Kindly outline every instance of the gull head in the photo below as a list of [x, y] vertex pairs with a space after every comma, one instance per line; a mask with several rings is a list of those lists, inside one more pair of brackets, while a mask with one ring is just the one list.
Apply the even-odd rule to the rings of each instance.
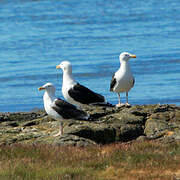
[[47, 83], [37, 89], [40, 90], [38, 91], [44, 90], [48, 92], [49, 93], [50, 93], [54, 94], [55, 92], [55, 88], [53, 84], [51, 83]]
[[62, 72], [72, 73], [72, 66], [70, 62], [68, 61], [62, 61], [58, 66], [57, 64], [56, 69], [61, 69], [64, 71]]
[[125, 61], [126, 62], [131, 58], [136, 58], [136, 55], [128, 53], [129, 52], [124, 52], [120, 54], [119, 58], [120, 62]]

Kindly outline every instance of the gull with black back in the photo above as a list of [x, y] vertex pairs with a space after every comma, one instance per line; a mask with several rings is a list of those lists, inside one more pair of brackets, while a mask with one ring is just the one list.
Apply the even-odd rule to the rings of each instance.
[[93, 91], [77, 82], [74, 78], [72, 74], [72, 66], [70, 62], [68, 61], [64, 61], [55, 67], [58, 69], [62, 68], [63, 74], [62, 93], [64, 97], [68, 102], [77, 106], [81, 109], [84, 105], [97, 105], [108, 106], [112, 106], [110, 103], [106, 102], [105, 97]]
[[112, 77], [112, 79], [110, 85], [110, 91], [115, 92], [118, 94], [119, 102], [116, 106], [118, 107], [122, 105], [123, 105], [120, 100], [120, 94], [121, 92], [125, 92], [126, 94], [126, 105], [129, 105], [128, 100], [128, 93], [133, 86], [134, 86], [135, 80], [131, 71], [129, 62], [128, 62], [130, 58], [136, 58], [136, 55], [131, 54], [127, 52], [124, 52], [120, 54], [119, 58], [120, 62], [120, 66], [119, 70], [114, 73]]
[[59, 132], [55, 135], [53, 136], [61, 136], [63, 133], [63, 121], [70, 119], [79, 120], [88, 120], [90, 116], [85, 112], [81, 110], [77, 109], [77, 107], [55, 96], [55, 88], [53, 84], [51, 83], [47, 83], [38, 89], [41, 91], [41, 90], [45, 90], [45, 92], [43, 96], [44, 106], [45, 110], [48, 115], [54, 119], [59, 120], [60, 120], [60, 127]]

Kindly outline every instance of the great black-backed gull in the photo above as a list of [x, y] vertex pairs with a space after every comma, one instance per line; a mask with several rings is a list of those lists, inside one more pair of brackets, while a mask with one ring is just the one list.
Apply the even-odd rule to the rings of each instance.
[[39, 90], [45, 90], [44, 97], [43, 95], [44, 106], [45, 110], [48, 115], [54, 119], [59, 120], [60, 120], [60, 127], [59, 132], [55, 135], [53, 136], [61, 136], [63, 133], [63, 120], [71, 119], [82, 120], [87, 120], [89, 119], [89, 115], [85, 112], [76, 108], [77, 107], [59, 98], [56, 98], [55, 95], [55, 88], [53, 84], [51, 83], [46, 83], [46, 84], [39, 88]]
[[104, 105], [111, 106], [111, 104], [107, 102], [106, 101], [104, 97], [104, 96], [101, 95], [96, 93], [84, 86], [75, 81], [72, 74], [72, 66], [70, 62], [68, 61], [64, 61], [55, 67], [58, 69], [61, 68], [63, 71], [63, 80], [62, 89], [62, 93], [64, 97], [68, 102], [73, 104], [81, 108], [82, 106], [87, 105]]
[[127, 52], [122, 52], [119, 57], [120, 63], [120, 67], [118, 71], [116, 71], [112, 77], [112, 79], [110, 85], [110, 91], [112, 91], [118, 93], [119, 102], [120, 103], [116, 105], [117, 107], [122, 105], [120, 101], [120, 93], [122, 92], [126, 92], [126, 104], [129, 105], [128, 102], [128, 93], [130, 89], [134, 86], [135, 80], [132, 74], [128, 60], [131, 58], [136, 58], [136, 55], [131, 54]]

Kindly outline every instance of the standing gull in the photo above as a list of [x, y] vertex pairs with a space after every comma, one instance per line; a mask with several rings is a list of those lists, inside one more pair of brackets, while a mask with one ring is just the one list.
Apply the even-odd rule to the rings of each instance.
[[136, 55], [131, 54], [127, 52], [122, 52], [119, 57], [120, 63], [121, 64], [119, 70], [115, 72], [112, 78], [110, 85], [110, 91], [112, 91], [118, 93], [119, 102], [120, 103], [116, 105], [117, 107], [122, 105], [120, 101], [120, 92], [126, 92], [126, 104], [129, 105], [128, 102], [128, 93], [130, 89], [134, 86], [135, 80], [132, 74], [128, 60], [131, 58], [136, 58]]
[[101, 95], [96, 93], [84, 86], [75, 81], [72, 74], [72, 66], [70, 62], [68, 61], [64, 61], [55, 67], [58, 69], [60, 69], [61, 68], [63, 72], [63, 80], [62, 89], [62, 93], [64, 97], [68, 102], [73, 104], [81, 108], [84, 105], [92, 105], [90, 104], [99, 105], [109, 105], [110, 107], [110, 104], [106, 102], [105, 98]]
[[71, 119], [82, 120], [87, 120], [89, 119], [89, 115], [83, 111], [76, 108], [77, 107], [73, 105], [66, 102], [61, 99], [55, 97], [55, 88], [53, 84], [51, 83], [46, 83], [46, 84], [39, 88], [39, 90], [45, 90], [44, 97], [43, 95], [44, 106], [45, 110], [48, 115], [54, 119], [59, 120], [60, 120], [60, 127], [59, 132], [55, 135], [53, 136], [61, 136], [63, 133], [63, 120]]

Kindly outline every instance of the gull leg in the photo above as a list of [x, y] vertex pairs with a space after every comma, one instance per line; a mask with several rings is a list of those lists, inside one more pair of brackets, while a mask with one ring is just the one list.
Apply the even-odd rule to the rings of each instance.
[[118, 95], [119, 103], [115, 106], [118, 107], [122, 106], [121, 102], [120, 101], [120, 93], [118, 93]]
[[63, 133], [63, 122], [60, 122], [60, 128], [58, 133], [54, 135], [54, 137], [61, 136]]
[[120, 93], [118, 93], [119, 103], [120, 104], [121, 104], [120, 101]]
[[128, 102], [128, 92], [126, 92], [126, 105], [130, 106], [128, 105], [130, 105]]

